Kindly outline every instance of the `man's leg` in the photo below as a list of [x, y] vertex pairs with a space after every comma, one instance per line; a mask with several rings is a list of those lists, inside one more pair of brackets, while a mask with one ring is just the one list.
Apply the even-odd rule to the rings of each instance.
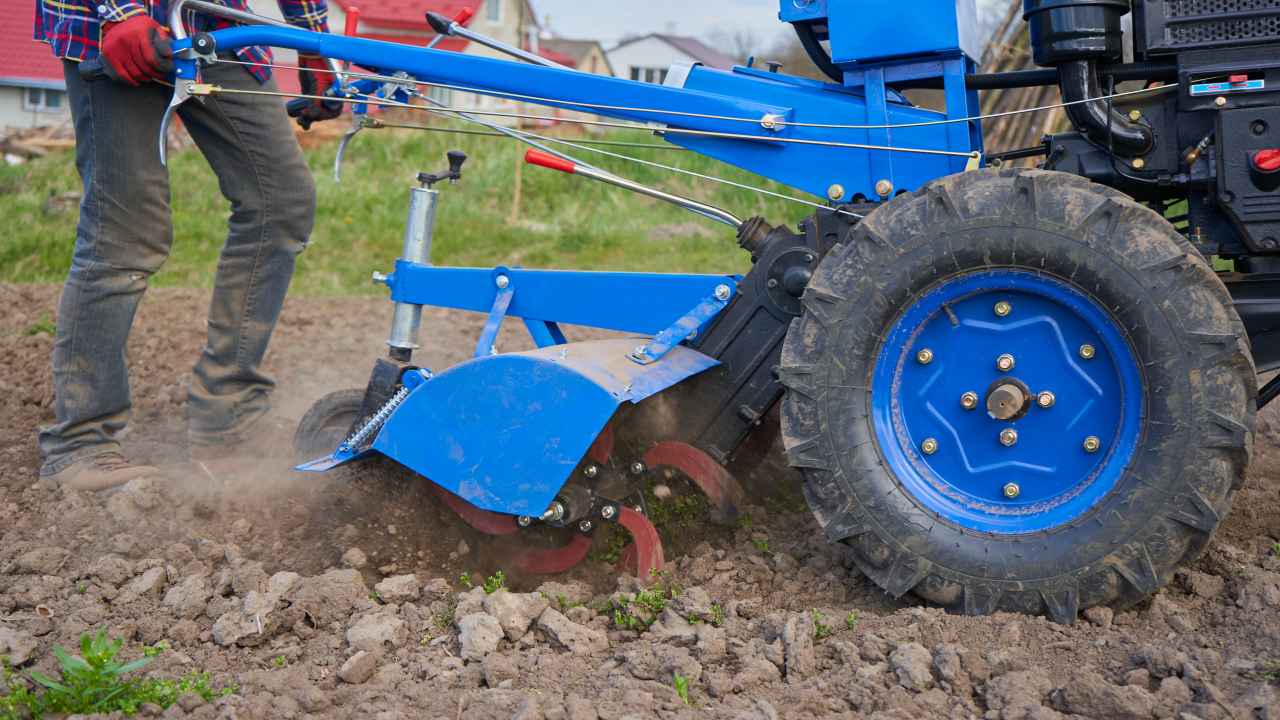
[[[195, 446], [214, 446], [245, 441], [247, 428], [267, 413], [273, 382], [260, 368], [292, 276], [297, 255], [304, 249], [314, 223], [315, 186], [279, 97], [224, 94], [185, 104], [181, 112], [190, 133], [219, 178], [220, 188], [232, 205], [228, 237], [219, 262], [208, 321], [209, 339], [193, 373], [188, 406], [189, 436]], [[206, 69], [206, 79], [225, 88], [264, 89], [243, 67], [226, 63]]]
[[78, 75], [76, 62], [63, 62], [76, 136], [76, 164], [84, 187], [71, 267], [59, 304], [53, 359], [56, 424], [40, 429], [39, 442], [44, 461], [40, 474], [66, 480], [93, 464], [80, 462], [94, 457], [103, 464], [93, 485], [110, 486], [142, 473], [132, 472], [120, 462], [117, 435], [128, 421], [131, 407], [125, 350], [136, 309], [151, 276], [166, 260], [172, 238], [167, 171], [159, 164], [156, 141], [169, 90], [153, 83], [137, 88], [107, 81], [85, 82]]

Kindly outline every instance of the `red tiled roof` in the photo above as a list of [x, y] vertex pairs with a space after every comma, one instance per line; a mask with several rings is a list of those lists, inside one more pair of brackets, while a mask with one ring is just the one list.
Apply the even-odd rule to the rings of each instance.
[[0, 0], [0, 17], [4, 17], [4, 22], [0, 22], [0, 85], [30, 85], [62, 87], [64, 83], [61, 63], [54, 56], [47, 44], [37, 42], [32, 39], [35, 3], [30, 0]]
[[[336, 4], [347, 12], [353, 7], [359, 8], [361, 22], [381, 28], [420, 29], [430, 32], [425, 17], [428, 11], [436, 12], [447, 17], [455, 17], [462, 9], [469, 8], [479, 14], [483, 0], [335, 0]], [[0, 0], [7, 3], [11, 0]]]
[[577, 68], [577, 63], [573, 57], [553, 50], [544, 46], [540, 46], [537, 53], [542, 57], [570, 68]]

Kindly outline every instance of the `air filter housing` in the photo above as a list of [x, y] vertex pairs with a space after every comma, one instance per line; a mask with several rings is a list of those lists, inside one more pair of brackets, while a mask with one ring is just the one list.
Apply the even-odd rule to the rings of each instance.
[[1119, 61], [1123, 54], [1123, 38], [1121, 20], [1130, 10], [1130, 0], [1024, 0], [1024, 18], [1029, 24], [1031, 42], [1035, 64], [1043, 66], [1055, 66], [1065, 62], [1080, 60]]

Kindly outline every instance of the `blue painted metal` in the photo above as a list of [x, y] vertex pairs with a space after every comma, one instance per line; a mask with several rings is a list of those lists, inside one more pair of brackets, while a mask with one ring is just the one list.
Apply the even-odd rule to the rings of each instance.
[[[828, 4], [827, 22], [830, 28], [831, 60], [840, 66], [896, 58], [925, 56], [936, 53], [947, 54], [961, 49], [972, 61], [981, 58], [982, 42], [978, 34], [976, 5], [974, 0], [911, 0], [909, 11], [890, 11], [883, 0], [834, 0]], [[781, 0], [784, 6], [795, 0]]]
[[621, 403], [636, 403], [718, 363], [688, 347], [678, 347], [659, 363], [639, 366], [627, 357], [634, 347], [634, 340], [614, 339], [579, 343], [474, 359], [449, 369], [416, 389], [383, 427], [372, 447], [482, 509], [516, 515], [537, 515], [545, 510]]
[[524, 318], [523, 321], [534, 343], [539, 348], [565, 344], [567, 341], [561, 329], [557, 323]]
[[513, 298], [515, 289], [514, 284], [509, 284], [505, 287], [497, 289], [494, 300], [485, 325], [477, 342], [474, 357], [481, 357], [496, 354], [496, 340]]
[[724, 283], [736, 289], [739, 278], [734, 276], [570, 271], [496, 268], [492, 269], [444, 267], [415, 264], [400, 260], [385, 282], [391, 289], [392, 301], [482, 312], [490, 312], [497, 292], [495, 277], [500, 274], [507, 275], [512, 286], [520, 288], [507, 310], [507, 316], [635, 333], [651, 336], [661, 331]]
[[650, 364], [663, 358], [677, 346], [703, 330], [729, 303], [732, 298], [732, 293], [725, 293], [723, 299], [714, 294], [704, 299], [692, 309], [635, 351], [630, 357], [639, 364]]
[[[295, 471], [322, 473], [348, 463], [367, 458], [374, 454], [371, 445], [365, 446], [362, 442], [360, 447], [353, 447], [349, 439], [343, 441], [330, 455], [295, 466]], [[404, 388], [413, 391], [434, 377], [429, 369], [416, 369], [403, 374], [401, 381]], [[385, 413], [389, 413], [395, 409], [390, 404], [385, 407]], [[378, 414], [382, 414], [384, 410], [380, 410]], [[382, 418], [384, 423], [387, 418]]]
[[[1143, 421], [1143, 382], [1139, 366], [1121, 328], [1105, 309], [1078, 289], [1056, 279], [1016, 270], [991, 270], [959, 276], [935, 287], [906, 309], [884, 340], [872, 375], [871, 400], [876, 439], [890, 469], [916, 502], [945, 519], [973, 530], [1009, 534], [1046, 530], [1080, 519], [1114, 488], [1135, 450]], [[1052, 407], [1043, 410], [1033, 401], [1025, 417], [1001, 422], [986, 413], [985, 396], [997, 380], [1021, 380], [1033, 394], [1048, 390], [1057, 397]], [[1012, 372], [999, 372], [995, 359], [1004, 352], [1015, 356]], [[979, 408], [965, 411], [959, 400], [969, 390], [980, 396]], [[1002, 446], [998, 436], [1007, 427], [1019, 434], [1013, 447]], [[1101, 450], [1090, 454], [1082, 446], [1089, 435], [1101, 439]], [[937, 452], [928, 456], [919, 449], [926, 438], [937, 439]], [[993, 311], [998, 301], [1009, 301], [1013, 312], [1000, 318]], [[1010, 481], [1020, 487], [1020, 496], [1010, 500], [1001, 491]], [[1082, 360], [1078, 349], [1086, 343], [1097, 349], [1095, 358]], [[932, 351], [932, 362], [921, 364], [916, 355], [924, 347]]]

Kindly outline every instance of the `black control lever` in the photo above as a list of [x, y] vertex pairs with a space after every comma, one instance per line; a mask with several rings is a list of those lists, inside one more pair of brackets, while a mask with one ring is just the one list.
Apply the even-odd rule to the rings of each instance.
[[452, 150], [447, 153], [449, 168], [446, 172], [433, 174], [419, 173], [417, 178], [423, 187], [430, 188], [439, 182], [446, 180], [453, 184], [462, 178], [462, 168], [468, 157], [464, 152], [457, 150]]

